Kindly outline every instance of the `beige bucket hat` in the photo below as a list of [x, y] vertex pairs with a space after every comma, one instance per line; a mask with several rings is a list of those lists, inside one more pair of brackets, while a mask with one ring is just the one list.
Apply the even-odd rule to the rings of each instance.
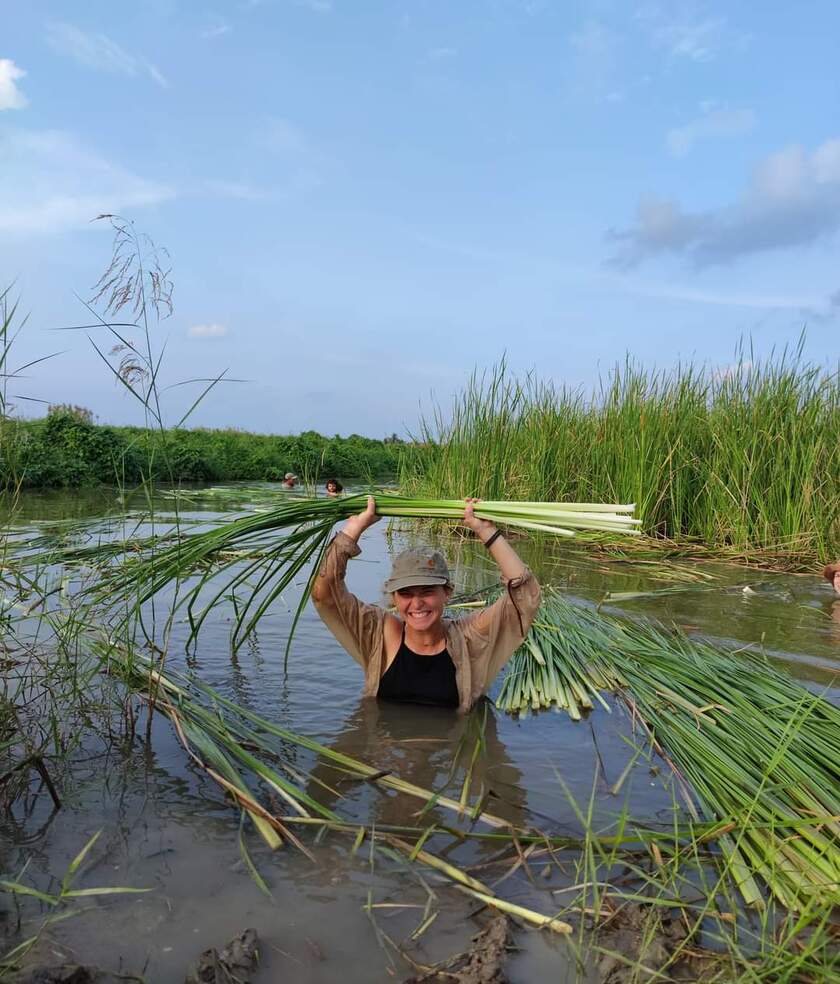
[[418, 548], [401, 552], [394, 559], [390, 576], [384, 585], [384, 592], [389, 593], [408, 587], [432, 585], [449, 585], [450, 577], [446, 559], [440, 551], [429, 548]]

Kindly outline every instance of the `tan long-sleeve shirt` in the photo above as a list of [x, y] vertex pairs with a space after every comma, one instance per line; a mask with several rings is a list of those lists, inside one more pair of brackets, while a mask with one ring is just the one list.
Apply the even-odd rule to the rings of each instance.
[[[522, 576], [506, 581], [504, 594], [491, 606], [461, 618], [444, 620], [447, 649], [455, 665], [460, 711], [465, 713], [485, 693], [505, 664], [522, 642], [537, 612], [540, 601], [540, 587], [532, 572], [526, 568]], [[384, 626], [387, 612], [379, 606], [363, 603], [345, 588], [347, 561], [361, 552], [358, 544], [344, 533], [338, 533], [329, 546], [312, 590], [312, 598], [319, 615], [339, 642], [362, 667], [365, 673], [364, 696], [376, 697], [386, 661]]]

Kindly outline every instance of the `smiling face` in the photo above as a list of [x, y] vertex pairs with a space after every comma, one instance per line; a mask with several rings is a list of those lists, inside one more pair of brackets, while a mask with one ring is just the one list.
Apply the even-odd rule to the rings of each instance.
[[430, 586], [417, 586], [402, 588], [393, 592], [393, 600], [399, 616], [406, 625], [419, 632], [431, 630], [441, 621], [445, 607], [451, 595], [451, 588], [444, 585], [434, 585]]
[[832, 582], [835, 592], [840, 596], [840, 570], [834, 573]]

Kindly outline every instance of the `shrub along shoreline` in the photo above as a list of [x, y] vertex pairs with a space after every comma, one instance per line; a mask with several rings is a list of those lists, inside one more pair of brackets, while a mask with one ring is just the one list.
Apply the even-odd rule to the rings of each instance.
[[137, 484], [144, 480], [167, 482], [191, 482], [237, 480], [277, 481], [290, 471], [305, 479], [360, 476], [378, 479], [393, 477], [398, 470], [399, 439], [377, 440], [358, 435], [326, 437], [311, 430], [295, 436], [260, 435], [237, 430], [173, 429], [161, 432], [138, 427], [97, 425], [83, 408], [56, 407], [42, 420], [4, 420], [0, 444], [0, 487], [50, 488]]

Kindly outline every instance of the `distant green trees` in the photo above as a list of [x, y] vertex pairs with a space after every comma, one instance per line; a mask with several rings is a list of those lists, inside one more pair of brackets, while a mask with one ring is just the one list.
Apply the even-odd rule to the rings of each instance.
[[28, 421], [8, 421], [0, 442], [0, 485], [31, 487], [74, 487], [99, 484], [135, 484], [145, 479], [164, 482], [242, 480], [279, 480], [290, 470], [302, 478], [351, 477], [383, 478], [394, 475], [399, 468], [400, 441], [371, 439], [358, 435], [326, 437], [314, 431], [285, 436], [259, 435], [233, 429], [221, 430], [206, 429], [151, 431], [145, 428], [105, 426], [94, 423], [92, 413], [82, 407], [63, 405], [51, 407], [46, 418]]

